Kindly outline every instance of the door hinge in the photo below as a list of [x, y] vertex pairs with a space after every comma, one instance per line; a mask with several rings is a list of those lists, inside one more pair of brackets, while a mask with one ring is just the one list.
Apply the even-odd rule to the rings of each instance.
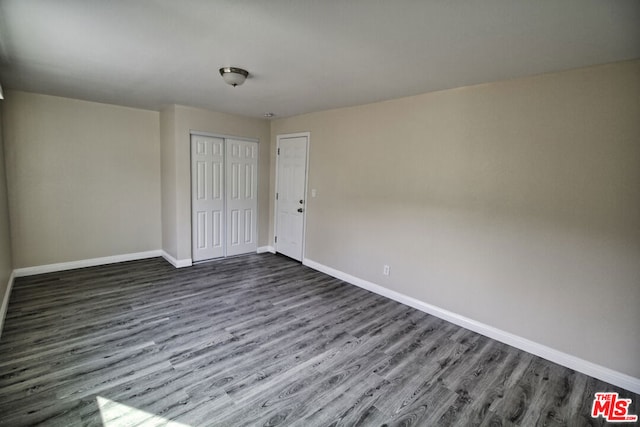
[[275, 236], [274, 241], [275, 239], [275, 243], [277, 243], [277, 236]]
[[280, 193], [276, 193], [276, 200], [278, 200], [279, 194]]
[[278, 148], [277, 151], [277, 155], [280, 155], [280, 148]]

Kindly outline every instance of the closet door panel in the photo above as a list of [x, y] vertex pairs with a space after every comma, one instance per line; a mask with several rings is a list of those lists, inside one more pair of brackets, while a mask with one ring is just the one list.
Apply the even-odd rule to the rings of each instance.
[[224, 256], [224, 176], [224, 139], [197, 135], [191, 135], [192, 209], [192, 261], [197, 261], [220, 257]]
[[244, 253], [255, 252], [257, 248], [257, 173], [258, 143], [227, 138], [226, 143], [226, 155], [225, 159], [227, 204], [226, 213], [229, 220], [227, 224], [227, 241], [226, 252], [227, 256], [235, 255]]

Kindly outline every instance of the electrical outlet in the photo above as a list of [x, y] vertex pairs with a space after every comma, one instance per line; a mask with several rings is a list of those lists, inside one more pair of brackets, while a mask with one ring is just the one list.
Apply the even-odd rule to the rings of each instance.
[[383, 268], [383, 275], [388, 276], [390, 275], [390, 266], [388, 265], [384, 265]]

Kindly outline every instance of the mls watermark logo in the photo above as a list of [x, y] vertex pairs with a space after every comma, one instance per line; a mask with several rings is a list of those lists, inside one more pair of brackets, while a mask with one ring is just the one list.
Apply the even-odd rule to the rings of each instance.
[[593, 403], [591, 415], [593, 419], [601, 416], [608, 422], [635, 422], [639, 419], [637, 415], [628, 414], [628, 407], [633, 401], [630, 399], [619, 398], [619, 394], [616, 392], [597, 392], [595, 396]]

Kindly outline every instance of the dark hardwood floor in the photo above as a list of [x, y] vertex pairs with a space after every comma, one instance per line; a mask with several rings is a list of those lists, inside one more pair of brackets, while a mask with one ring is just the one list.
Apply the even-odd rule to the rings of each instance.
[[232, 258], [177, 270], [159, 258], [16, 279], [0, 344], [0, 425], [103, 426], [158, 425], [181, 426], [260, 426], [415, 425], [419, 426], [604, 425], [603, 419], [591, 419], [590, 412], [595, 391], [616, 391], [633, 401], [631, 412], [638, 415], [639, 396], [513, 348], [310, 269], [281, 256], [262, 254]]

